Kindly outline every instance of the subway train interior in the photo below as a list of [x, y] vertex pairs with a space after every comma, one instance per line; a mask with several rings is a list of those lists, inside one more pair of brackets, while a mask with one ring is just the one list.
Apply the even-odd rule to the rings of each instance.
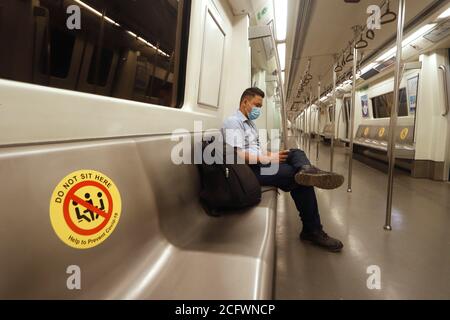
[[[11, 300], [335, 300], [450, 300], [450, 0], [0, 0], [0, 300]], [[261, 141], [274, 155], [283, 150], [303, 150], [313, 167], [345, 178], [344, 184], [332, 190], [314, 188], [324, 232], [344, 243], [338, 254], [301, 240], [302, 222], [294, 195], [275, 186], [261, 185], [261, 201], [253, 206], [211, 215], [200, 199], [203, 183], [200, 165], [191, 159], [206, 136], [221, 134], [225, 119], [238, 118], [258, 129]], [[258, 120], [243, 113], [242, 92], [255, 86], [264, 92]]]

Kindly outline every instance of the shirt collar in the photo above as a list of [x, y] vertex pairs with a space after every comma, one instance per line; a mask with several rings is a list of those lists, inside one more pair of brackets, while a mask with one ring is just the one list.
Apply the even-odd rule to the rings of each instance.
[[236, 116], [237, 114], [237, 116], [241, 121], [251, 123], [253, 122], [251, 121], [239, 110], [238, 109]]

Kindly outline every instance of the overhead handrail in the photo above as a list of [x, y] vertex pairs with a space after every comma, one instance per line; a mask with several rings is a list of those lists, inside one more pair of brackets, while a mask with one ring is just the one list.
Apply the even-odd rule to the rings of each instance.
[[[397, 17], [397, 14], [394, 12], [390, 10], [390, 4], [389, 0], [387, 2], [387, 9], [385, 13], [381, 16], [381, 23], [382, 25], [390, 23], [396, 21]], [[387, 17], [389, 18], [386, 18]], [[383, 20], [384, 19], [386, 20]]]
[[441, 70], [443, 75], [444, 89], [444, 99], [445, 97], [444, 108], [445, 106], [444, 113], [441, 115], [444, 117], [448, 115], [450, 107], [449, 108], [448, 89], [448, 82], [447, 71], [447, 67], [443, 65], [439, 65], [439, 70]]

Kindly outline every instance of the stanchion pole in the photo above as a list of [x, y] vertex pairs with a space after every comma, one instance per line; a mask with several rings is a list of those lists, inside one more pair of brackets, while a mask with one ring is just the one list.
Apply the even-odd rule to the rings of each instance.
[[397, 121], [399, 104], [399, 93], [402, 74], [402, 51], [403, 33], [405, 18], [406, 4], [406, 0], [399, 0], [398, 22], [397, 31], [397, 44], [396, 65], [395, 72], [394, 95], [394, 106], [391, 111], [389, 138], [388, 153], [389, 161], [388, 184], [387, 206], [386, 211], [386, 220], [384, 229], [388, 231], [392, 230], [391, 222], [392, 212], [393, 193], [394, 181], [395, 159], [395, 130], [397, 125]]
[[332, 132], [331, 139], [330, 160], [330, 172], [334, 172], [334, 153], [335, 133], [335, 122], [336, 98], [337, 100], [336, 93], [336, 89], [337, 75], [336, 70], [337, 66], [337, 62], [335, 63], [333, 70], [333, 97], [332, 118]]
[[358, 55], [358, 51], [356, 47], [356, 42], [359, 31], [359, 27], [355, 27], [355, 42], [353, 45], [353, 72], [352, 87], [351, 114], [350, 137], [350, 151], [349, 158], [348, 181], [348, 192], [351, 193], [352, 191], [353, 161], [354, 136], [355, 119], [356, 99], [356, 89], [357, 75]]
[[312, 102], [313, 98], [312, 93], [312, 85], [310, 88], [310, 92], [309, 115], [309, 132], [308, 136], [309, 140], [308, 153], [308, 155], [311, 159], [311, 151], [312, 127]]
[[302, 140], [303, 150], [306, 150], [306, 113], [307, 115], [306, 109], [306, 105], [303, 111], [303, 125]]
[[316, 141], [316, 161], [318, 164], [319, 158], [320, 138], [320, 108], [321, 90], [321, 80], [319, 76], [318, 89], [318, 103], [317, 116], [317, 120]]

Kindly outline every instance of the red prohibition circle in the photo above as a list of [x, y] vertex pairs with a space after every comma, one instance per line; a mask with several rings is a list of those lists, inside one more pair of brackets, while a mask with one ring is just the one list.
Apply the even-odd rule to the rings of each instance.
[[[85, 181], [77, 184], [72, 187], [69, 191], [64, 201], [63, 208], [64, 219], [71, 230], [80, 235], [86, 236], [90, 236], [97, 233], [103, 229], [108, 223], [111, 217], [113, 208], [113, 204], [111, 195], [109, 191], [101, 184], [97, 182], [93, 181]], [[108, 212], [103, 212], [103, 216], [104, 220], [100, 225], [93, 229], [83, 229], [76, 226], [70, 217], [69, 210], [69, 205], [72, 200], [83, 206], [86, 206], [82, 203], [79, 203], [79, 201], [73, 199], [75, 192], [82, 188], [87, 186], [91, 186], [99, 188], [106, 196], [108, 200]]]

